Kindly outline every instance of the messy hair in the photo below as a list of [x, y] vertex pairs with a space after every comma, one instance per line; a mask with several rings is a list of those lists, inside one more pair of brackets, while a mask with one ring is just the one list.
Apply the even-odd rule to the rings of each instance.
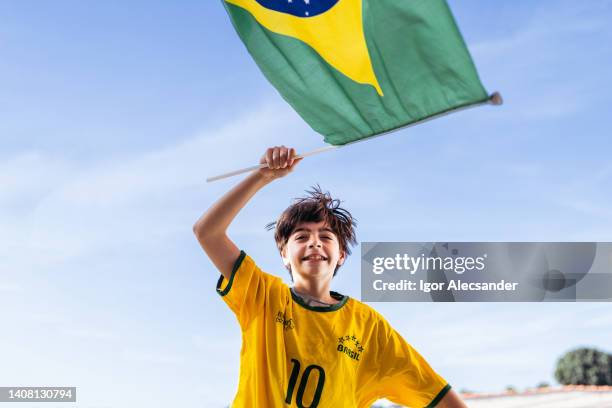
[[[322, 192], [320, 185], [314, 185], [310, 191], [306, 190], [307, 196], [295, 199], [294, 203], [287, 208], [280, 216], [277, 221], [267, 224], [266, 229], [270, 230], [274, 228], [274, 237], [279, 251], [283, 250], [293, 232], [299, 223], [306, 222], [318, 222], [325, 221], [338, 238], [340, 250], [348, 256], [351, 252], [350, 247], [357, 244], [355, 229], [357, 222], [348, 211], [340, 207], [341, 200], [333, 199], [328, 192]], [[334, 272], [334, 277], [337, 271], [340, 266], [337, 266]]]

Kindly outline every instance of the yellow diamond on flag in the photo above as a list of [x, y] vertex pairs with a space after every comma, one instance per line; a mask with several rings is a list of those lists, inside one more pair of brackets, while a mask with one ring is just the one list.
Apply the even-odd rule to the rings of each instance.
[[[379, 95], [383, 94], [373, 69], [366, 42], [363, 28], [362, 9], [362, 0], [340, 0], [327, 10], [316, 15], [309, 16], [307, 11], [304, 16], [298, 16], [261, 5], [265, 1], [249, 0], [225, 0], [226, 2], [247, 10], [262, 26], [275, 33], [295, 38], [309, 45], [329, 64], [347, 77], [356, 82], [373, 86]], [[309, 0], [292, 0], [288, 2], [305, 2], [309, 4]]]

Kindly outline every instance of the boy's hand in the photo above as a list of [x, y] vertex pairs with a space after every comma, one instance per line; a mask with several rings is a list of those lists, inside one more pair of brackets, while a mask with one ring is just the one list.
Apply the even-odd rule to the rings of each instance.
[[277, 147], [268, 148], [266, 152], [261, 158], [260, 163], [264, 163], [268, 165], [268, 167], [259, 169], [258, 173], [268, 181], [283, 177], [292, 172], [298, 162], [302, 160], [302, 158], [295, 158], [296, 154], [295, 149], [282, 146], [275, 146]]
[[227, 229], [238, 213], [246, 204], [261, 188], [274, 179], [282, 177], [290, 173], [301, 159], [295, 158], [296, 154], [294, 149], [282, 146], [267, 149], [260, 163], [265, 163], [270, 167], [256, 170], [217, 201], [210, 209], [206, 211], [194, 225], [193, 230], [201, 246], [221, 273], [227, 280], [231, 279], [234, 265], [240, 254], [240, 250], [227, 235]]

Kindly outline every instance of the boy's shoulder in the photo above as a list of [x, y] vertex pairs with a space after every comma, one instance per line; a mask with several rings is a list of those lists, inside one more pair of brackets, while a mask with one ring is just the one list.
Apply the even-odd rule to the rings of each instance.
[[246, 297], [247, 286], [251, 286], [257, 282], [264, 282], [271, 287], [282, 287], [287, 286], [279, 276], [267, 272], [263, 270], [259, 263], [243, 250], [241, 250], [239, 255], [234, 264], [231, 274], [230, 279], [227, 281], [221, 276], [217, 285], [217, 291], [223, 296], [229, 292], [231, 288], [237, 285], [243, 288], [242, 295]]
[[393, 336], [394, 330], [393, 328], [381, 313], [376, 310], [371, 306], [353, 298], [351, 300], [351, 313], [350, 320], [359, 322], [359, 325], [367, 330], [371, 339], [375, 339], [374, 343], [381, 347], [387, 344], [389, 339]]
[[372, 322], [372, 323], [377, 322], [384, 325], [388, 325], [388, 323], [382, 314], [376, 310], [371, 306], [358, 300], [352, 297], [351, 299], [353, 303], [352, 312], [358, 318], [368, 320]]
[[262, 275], [263, 278], [278, 285], [287, 286], [281, 277], [275, 273], [271, 273], [266, 271], [262, 265], [254, 259], [247, 253], [240, 251], [244, 254], [243, 259], [240, 263], [238, 269], [241, 267], [246, 269], [251, 268], [255, 270]]
[[233, 268], [237, 270], [252, 268], [264, 273], [272, 278], [282, 279], [278, 276], [265, 271], [260, 263], [252, 256], [247, 252], [245, 250], [241, 250], [241, 253], [236, 262]]

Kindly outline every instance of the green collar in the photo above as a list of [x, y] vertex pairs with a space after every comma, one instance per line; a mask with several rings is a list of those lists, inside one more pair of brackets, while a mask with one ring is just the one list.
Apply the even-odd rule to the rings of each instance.
[[309, 310], [319, 312], [328, 312], [335, 311], [341, 308], [348, 301], [349, 297], [333, 291], [330, 291], [330, 296], [339, 301], [338, 303], [328, 306], [312, 306], [306, 303], [303, 298], [298, 295], [294, 292], [293, 288], [290, 288], [291, 295], [294, 301], [303, 307]]

